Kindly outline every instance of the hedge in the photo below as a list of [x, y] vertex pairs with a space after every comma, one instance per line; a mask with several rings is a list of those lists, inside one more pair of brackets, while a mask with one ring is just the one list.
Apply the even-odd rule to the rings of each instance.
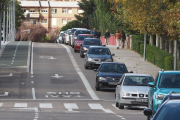
[[[165, 70], [173, 70], [173, 64], [174, 66], [173, 59], [174, 59], [173, 55], [168, 53], [169, 52], [166, 52], [155, 46], [150, 46], [152, 45], [147, 44], [146, 49], [146, 59], [152, 63]], [[141, 44], [140, 47], [140, 52], [141, 56], [143, 56], [144, 50], [144, 44]]]
[[143, 39], [142, 35], [132, 35], [132, 49], [137, 52], [140, 53], [140, 45], [143, 44]]

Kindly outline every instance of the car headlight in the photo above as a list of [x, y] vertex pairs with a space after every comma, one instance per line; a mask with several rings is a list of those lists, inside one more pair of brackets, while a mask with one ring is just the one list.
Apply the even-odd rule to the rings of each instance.
[[154, 98], [161, 100], [166, 96], [162, 94], [158, 94], [154, 96], [156, 97]]
[[88, 49], [89, 48], [83, 47], [83, 50], [87, 51]]
[[129, 93], [124, 92], [123, 95], [124, 96], [131, 96], [131, 94]]
[[98, 77], [99, 81], [107, 81], [107, 79], [103, 77], [99, 77], [99, 79]]
[[92, 58], [88, 58], [88, 61], [93, 61], [93, 59]]
[[77, 39], [77, 37], [74, 37], [74, 39]]
[[110, 58], [106, 59], [107, 62], [111, 62], [114, 61]]

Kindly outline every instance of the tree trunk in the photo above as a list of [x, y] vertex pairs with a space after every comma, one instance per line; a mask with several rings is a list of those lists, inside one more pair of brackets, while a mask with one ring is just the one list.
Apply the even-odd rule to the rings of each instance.
[[165, 46], [164, 48], [165, 44], [164, 40], [162, 36], [158, 37], [160, 38], [160, 49], [164, 50]]
[[169, 53], [173, 54], [173, 41], [169, 41]]
[[156, 47], [160, 47], [159, 36], [160, 35], [156, 34]]
[[150, 34], [150, 44], [152, 47], [154, 43], [153, 42], [153, 36], [154, 35]]
[[180, 59], [180, 47], [178, 43], [177, 46], [177, 59]]

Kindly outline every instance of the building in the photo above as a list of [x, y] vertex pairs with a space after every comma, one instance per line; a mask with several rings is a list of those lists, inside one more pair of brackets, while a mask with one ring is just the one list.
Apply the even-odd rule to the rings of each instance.
[[68, 23], [68, 22], [76, 19], [74, 16], [75, 14], [82, 13], [82, 10], [80, 10], [77, 2], [81, 0], [27, 0], [19, 0], [17, 1], [21, 2], [22, 9], [24, 12], [25, 17], [28, 14], [26, 13], [30, 13], [30, 20], [32, 23], [33, 19], [36, 19], [36, 23], [39, 23], [43, 25], [48, 30], [50, 30], [59, 27], [57, 28], [61, 28]]

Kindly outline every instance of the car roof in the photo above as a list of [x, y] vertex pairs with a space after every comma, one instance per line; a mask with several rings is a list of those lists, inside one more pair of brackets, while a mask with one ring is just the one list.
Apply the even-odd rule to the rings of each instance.
[[91, 46], [88, 48], [107, 48], [110, 49], [108, 47], [102, 46]]
[[171, 73], [175, 74], [179, 73], [180, 75], [180, 71], [172, 71], [174, 70], [170, 71], [172, 70], [166, 71], [161, 70], [161, 71], [158, 72], [163, 74], [164, 72], [165, 74], [168, 73], [166, 74], [170, 73], [171, 75]]
[[111, 63], [116, 64], [121, 64], [126, 65], [124, 63], [116, 62], [102, 62], [102, 64], [111, 64], [109, 63], [113, 64]]
[[92, 36], [94, 35], [88, 34], [80, 34], [77, 36]]
[[165, 106], [169, 106], [176, 105], [176, 107], [180, 107], [180, 99], [174, 99], [172, 100], [167, 100], [164, 104]]
[[91, 30], [85, 29], [78, 29], [75, 31], [89, 31]]
[[152, 78], [152, 75], [146, 74], [133, 73], [126, 73], [123, 75], [128, 76], [151, 76]]

